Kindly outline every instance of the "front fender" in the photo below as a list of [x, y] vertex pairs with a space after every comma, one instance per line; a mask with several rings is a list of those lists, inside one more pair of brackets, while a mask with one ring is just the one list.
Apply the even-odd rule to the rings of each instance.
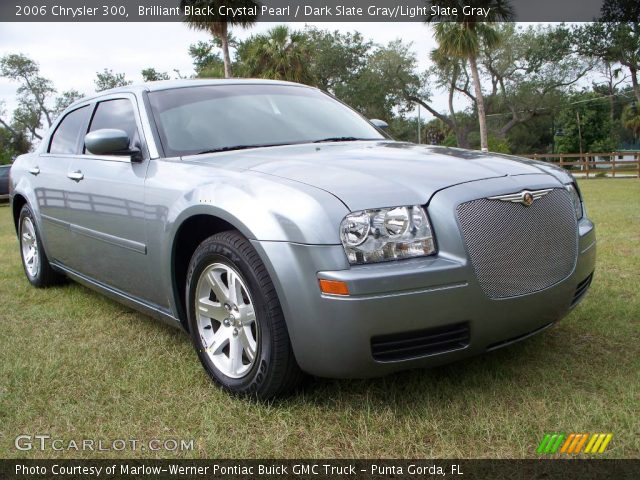
[[334, 196], [320, 189], [293, 181], [254, 172], [246, 172], [243, 178], [238, 173], [200, 185], [182, 194], [168, 209], [166, 223], [169, 228], [169, 237], [172, 241], [183, 222], [192, 216], [204, 214], [215, 216], [231, 224], [249, 239], [263, 241], [284, 241], [303, 244], [324, 245], [340, 244], [339, 231], [340, 222], [348, 212], [346, 206]]
[[197, 215], [209, 215], [226, 221], [250, 240], [282, 242], [315, 245], [340, 245], [339, 232], [340, 222], [348, 212], [347, 207], [333, 195], [317, 188], [297, 182], [261, 173], [169, 160], [155, 160], [150, 163], [145, 186], [145, 195], [148, 248], [153, 274], [160, 276], [172, 308], [172, 262], [173, 250], [177, 235], [184, 222]]

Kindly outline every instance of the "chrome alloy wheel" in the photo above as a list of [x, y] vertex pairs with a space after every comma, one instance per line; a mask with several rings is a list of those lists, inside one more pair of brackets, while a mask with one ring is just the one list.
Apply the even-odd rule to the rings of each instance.
[[198, 280], [196, 291], [196, 313], [198, 333], [205, 351], [216, 368], [223, 374], [231, 378], [241, 378], [249, 372], [256, 359], [258, 337], [259, 333], [253, 304], [248, 289], [238, 271], [231, 266], [221, 263], [215, 263], [205, 268]]
[[39, 269], [39, 258], [38, 245], [34, 225], [31, 219], [27, 216], [22, 219], [20, 231], [20, 238], [23, 261], [26, 270], [31, 277], [36, 277]]

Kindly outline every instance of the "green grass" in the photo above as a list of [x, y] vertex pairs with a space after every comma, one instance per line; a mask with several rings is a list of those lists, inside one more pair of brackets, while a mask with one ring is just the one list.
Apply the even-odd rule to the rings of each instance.
[[[545, 432], [614, 432], [606, 457], [640, 457], [640, 334], [640, 180], [600, 179], [580, 182], [590, 215], [598, 227], [598, 266], [592, 289], [582, 304], [553, 329], [512, 347], [441, 368], [407, 372], [379, 379], [354, 381], [311, 380], [299, 395], [268, 404], [230, 397], [213, 386], [202, 369], [186, 335], [109, 300], [77, 284], [44, 290], [29, 287], [20, 264], [17, 243], [8, 208], [0, 206], [0, 457], [150, 457], [325, 457], [535, 457], [535, 450]], [[178, 453], [126, 452], [19, 452], [13, 446], [14, 438], [20, 433], [47, 434], [64, 439], [195, 439], [195, 451]]]

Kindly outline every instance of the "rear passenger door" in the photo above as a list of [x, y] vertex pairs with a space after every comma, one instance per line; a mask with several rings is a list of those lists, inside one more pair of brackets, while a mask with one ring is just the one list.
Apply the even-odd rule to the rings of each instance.
[[86, 150], [72, 160], [69, 166], [67, 183], [68, 201], [73, 213], [69, 220], [74, 252], [73, 257], [68, 263], [69, 267], [104, 284], [137, 297], [150, 298], [148, 294], [151, 283], [148, 274], [145, 225], [144, 185], [149, 159], [142, 131], [137, 101], [133, 94], [118, 94], [97, 100], [89, 126], [89, 132], [101, 129], [118, 129], [126, 131], [130, 139], [130, 148], [135, 147], [142, 151], [142, 159], [134, 162], [128, 155], [94, 155]]
[[72, 159], [82, 151], [82, 140], [87, 129], [92, 107], [88, 104], [79, 107], [67, 113], [59, 122], [50, 138], [46, 150], [37, 157], [29, 170], [31, 182], [35, 194], [41, 220], [41, 227], [46, 252], [50, 260], [67, 263], [73, 251], [67, 219], [70, 214], [66, 189], [70, 183], [67, 175]]

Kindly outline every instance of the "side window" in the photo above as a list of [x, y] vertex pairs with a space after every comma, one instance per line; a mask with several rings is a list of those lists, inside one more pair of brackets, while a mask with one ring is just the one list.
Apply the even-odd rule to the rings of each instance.
[[71, 112], [66, 115], [56, 129], [51, 139], [48, 152], [55, 154], [75, 154], [79, 153], [79, 139], [84, 136], [87, 122], [90, 111], [89, 106], [85, 106]]
[[140, 144], [140, 138], [138, 131], [134, 109], [131, 101], [127, 99], [105, 100], [98, 104], [91, 122], [89, 131], [93, 131], [101, 129], [117, 129], [124, 130], [128, 135], [131, 142], [129, 147], [132, 147]]

